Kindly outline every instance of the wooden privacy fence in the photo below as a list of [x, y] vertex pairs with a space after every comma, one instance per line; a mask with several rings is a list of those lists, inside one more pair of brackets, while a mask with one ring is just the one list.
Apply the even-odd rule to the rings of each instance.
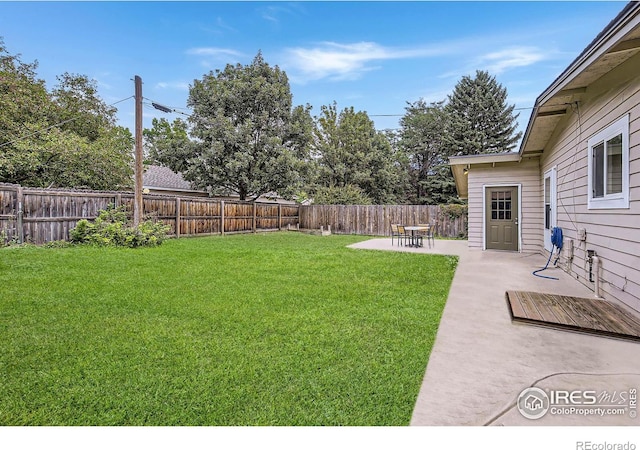
[[[437, 234], [446, 237], [467, 237], [467, 210], [453, 210], [446, 206], [406, 205], [378, 205], [370, 206], [338, 205], [316, 205], [304, 206], [270, 203], [231, 201], [216, 199], [145, 194], [143, 198], [144, 214], [170, 226], [169, 233], [177, 237], [184, 236], [277, 230], [290, 227], [316, 230], [330, 226], [333, 233], [389, 236], [391, 223], [406, 224], [430, 223], [437, 224]], [[116, 206], [125, 205], [131, 210], [133, 202], [133, 192], [119, 192], [75, 191], [51, 189], [24, 188], [18, 185], [0, 183], [0, 242], [29, 242], [40, 244], [57, 240], [68, 240], [70, 231], [82, 219], [95, 219], [99, 211], [111, 204]]]
[[[0, 245], [3, 241], [28, 242], [38, 244], [58, 240], [68, 240], [70, 231], [82, 219], [95, 219], [100, 209], [105, 209], [110, 203], [116, 206], [125, 205], [131, 210], [133, 202], [133, 193], [123, 192], [96, 192], [49, 189], [24, 188], [18, 185], [0, 184]], [[145, 216], [161, 221], [171, 227], [169, 233], [176, 236], [186, 236], [243, 232], [254, 232], [258, 230], [273, 230], [286, 228], [290, 225], [296, 227], [298, 223], [298, 205], [288, 205], [273, 203], [255, 203], [191, 197], [180, 197], [147, 194], [143, 196], [143, 207]]]
[[437, 235], [445, 237], [467, 237], [467, 217], [466, 208], [458, 205], [454, 208], [444, 205], [377, 205], [367, 206], [345, 205], [311, 205], [300, 207], [300, 228], [307, 229], [317, 229], [330, 226], [332, 233], [389, 236], [391, 224], [399, 224], [412, 225], [422, 223], [437, 224]]

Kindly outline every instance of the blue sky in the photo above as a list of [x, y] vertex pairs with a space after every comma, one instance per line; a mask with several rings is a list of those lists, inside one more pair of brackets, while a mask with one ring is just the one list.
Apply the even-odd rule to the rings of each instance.
[[[227, 64], [249, 64], [259, 50], [267, 62], [284, 68], [289, 77], [294, 104], [311, 104], [316, 115], [322, 106], [336, 101], [339, 109], [350, 106], [368, 112], [378, 129], [397, 128], [407, 103], [423, 98], [428, 101], [443, 101], [463, 75], [473, 75], [477, 69], [488, 70], [509, 92], [509, 103], [520, 109], [520, 129], [525, 129], [535, 99], [624, 7], [625, 2], [360, 2], [0, 2], [0, 33], [10, 54], [21, 53], [24, 61], [39, 60], [38, 73], [50, 89], [56, 84], [56, 76], [65, 72], [85, 74], [98, 82], [100, 96], [109, 104], [133, 95], [133, 75], [143, 77], [143, 97], [187, 112], [188, 86], [211, 70], [222, 69]], [[119, 123], [133, 130], [134, 104], [132, 98], [117, 105]], [[181, 117], [145, 107], [145, 126], [150, 126], [152, 117]]]

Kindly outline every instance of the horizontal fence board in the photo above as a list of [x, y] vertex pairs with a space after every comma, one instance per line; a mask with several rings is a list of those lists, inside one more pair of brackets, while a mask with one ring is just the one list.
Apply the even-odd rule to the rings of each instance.
[[[170, 226], [170, 234], [180, 236], [190, 236], [277, 230], [290, 228], [315, 229], [331, 227], [332, 232], [339, 234], [355, 234], [381, 236], [389, 236], [391, 224], [406, 224], [430, 223], [437, 225], [437, 234], [446, 237], [467, 237], [467, 214], [454, 217], [439, 206], [413, 205], [316, 205], [303, 206], [268, 203], [255, 203], [214, 199], [150, 194], [144, 194], [143, 199], [144, 216]], [[26, 188], [15, 185], [0, 184], [0, 242], [22, 241], [39, 244], [56, 240], [68, 240], [70, 232], [81, 219], [94, 220], [100, 211], [110, 205], [124, 205], [131, 212], [134, 195], [129, 192], [96, 192], [53, 190]]]
[[[0, 184], [0, 242], [29, 242], [39, 244], [57, 240], [68, 240], [70, 232], [81, 219], [94, 220], [100, 211], [110, 205], [125, 206], [131, 214], [134, 196], [131, 192], [72, 191], [58, 189], [24, 188], [18, 185]], [[280, 205], [273, 203], [255, 203], [215, 199], [151, 194], [143, 194], [143, 213], [145, 218], [162, 222], [170, 227], [169, 234], [179, 236], [190, 236], [259, 231], [268, 231], [298, 224], [298, 205]]]
[[382, 236], [390, 236], [391, 224], [415, 225], [428, 223], [436, 225], [436, 235], [444, 237], [467, 237], [467, 214], [462, 214], [458, 217], [448, 214], [441, 205], [306, 205], [300, 207], [299, 216], [300, 228], [307, 229], [327, 229], [330, 225], [332, 233], [341, 234], [352, 234]]

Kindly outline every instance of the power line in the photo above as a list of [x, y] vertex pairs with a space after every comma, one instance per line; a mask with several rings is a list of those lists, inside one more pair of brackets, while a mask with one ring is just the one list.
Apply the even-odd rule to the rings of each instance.
[[119, 103], [123, 102], [127, 100], [136, 97], [133, 95], [128, 97], [127, 97], [123, 99], [117, 101], [106, 106], [113, 106]]
[[[406, 114], [369, 114], [369, 117], [402, 117]], [[531, 110], [534, 108], [532, 107], [522, 107], [520, 108], [514, 108], [514, 111], [525, 110]]]
[[[156, 109], [166, 113], [171, 113], [171, 112], [189, 117], [192, 115], [179, 110], [180, 109], [176, 107], [166, 106], [149, 98], [143, 97], [143, 99], [148, 100], [150, 103], [151, 101], [150, 106]], [[148, 103], [145, 103], [145, 105], [149, 105]]]

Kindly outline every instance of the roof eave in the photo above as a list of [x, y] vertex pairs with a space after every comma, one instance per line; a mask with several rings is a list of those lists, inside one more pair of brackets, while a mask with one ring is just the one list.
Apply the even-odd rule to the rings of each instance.
[[638, 11], [640, 7], [640, 2], [629, 2], [617, 16], [596, 37], [583, 51], [551, 84], [536, 100], [518, 152], [522, 156], [527, 145], [530, 136], [535, 125], [536, 119], [540, 113], [540, 108], [560, 92], [573, 80], [589, 66], [594, 63], [609, 51], [614, 50], [614, 47], [622, 37], [638, 25]]
[[510, 163], [515, 162], [519, 162], [521, 158], [518, 152], [509, 152], [507, 153], [485, 154], [473, 155], [453, 156], [449, 157], [449, 164], [451, 167], [458, 194], [461, 199], [468, 199], [468, 172], [472, 165], [483, 164]]

